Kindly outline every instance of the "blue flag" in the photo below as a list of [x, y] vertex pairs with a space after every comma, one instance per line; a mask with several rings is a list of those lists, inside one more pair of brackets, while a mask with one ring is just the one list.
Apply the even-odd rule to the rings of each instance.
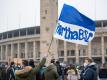
[[57, 26], [54, 33], [54, 37], [56, 38], [70, 42], [76, 43], [78, 44], [87, 45], [89, 41], [90, 42], [94, 37], [95, 31], [95, 22], [89, 18], [78, 11], [78, 10], [71, 6], [66, 4], [64, 4], [64, 5], [61, 12], [57, 25]]

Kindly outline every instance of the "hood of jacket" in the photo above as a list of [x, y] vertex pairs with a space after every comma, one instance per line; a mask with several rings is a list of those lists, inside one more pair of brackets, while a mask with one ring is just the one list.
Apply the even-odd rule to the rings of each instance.
[[52, 64], [47, 67], [47, 71], [54, 70], [56, 70], [56, 66], [53, 64]]
[[87, 66], [90, 68], [94, 70], [95, 72], [97, 69], [96, 63], [92, 62], [94, 63], [91, 63]]

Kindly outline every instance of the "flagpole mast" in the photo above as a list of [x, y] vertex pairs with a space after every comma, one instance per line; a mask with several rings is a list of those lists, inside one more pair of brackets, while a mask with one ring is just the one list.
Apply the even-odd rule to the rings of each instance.
[[96, 20], [96, 0], [95, 1], [95, 14], [94, 12], [95, 18], [95, 22]]
[[49, 45], [48, 52], [51, 56], [52, 55], [50, 51], [51, 46], [53, 41], [53, 35], [51, 41]]

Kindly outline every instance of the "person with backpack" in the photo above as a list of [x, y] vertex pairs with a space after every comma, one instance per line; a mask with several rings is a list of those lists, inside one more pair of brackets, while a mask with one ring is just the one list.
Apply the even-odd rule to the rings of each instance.
[[54, 63], [53, 59], [52, 59], [50, 64], [47, 68], [44, 74], [45, 74], [45, 80], [59, 80], [59, 75], [57, 71], [57, 69]]
[[7, 70], [7, 80], [15, 80], [15, 74], [14, 76], [15, 70], [14, 64], [15, 66], [14, 62], [11, 62], [9, 68]]
[[1, 67], [1, 73], [0, 71], [1, 80], [6, 80], [7, 79], [6, 76], [6, 69], [5, 64], [2, 64]]
[[[15, 73], [15, 80], [32, 80], [36, 80], [35, 74], [36, 76], [36, 74], [45, 63], [46, 61], [46, 57], [44, 57], [37, 67], [32, 68], [30, 65], [29, 67], [26, 61], [23, 61], [24, 68], [20, 70], [17, 70]], [[35, 76], [35, 79], [34, 78]]]
[[80, 75], [80, 80], [98, 80], [97, 72], [97, 68], [95, 63], [94, 63], [92, 59], [88, 58], [85, 59], [84, 68]]
[[37, 72], [36, 76], [36, 80], [45, 80], [45, 75], [44, 74], [46, 70], [46, 66], [45, 65]]
[[57, 70], [57, 71], [60, 77], [60, 80], [62, 80], [62, 66], [61, 66], [59, 61], [56, 61], [56, 65], [55, 63]]

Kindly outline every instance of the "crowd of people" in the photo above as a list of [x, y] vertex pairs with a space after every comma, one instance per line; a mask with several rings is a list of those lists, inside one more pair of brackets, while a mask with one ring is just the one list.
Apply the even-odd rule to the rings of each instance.
[[40, 62], [40, 63], [35, 65], [34, 61], [32, 60], [22, 60], [22, 64], [16, 64], [13, 62], [12, 61], [9, 65], [7, 64], [1, 64], [0, 67], [0, 80], [107, 80], [107, 64], [105, 63], [99, 68], [97, 64], [91, 59], [89, 58], [85, 58], [84, 63], [83, 65], [79, 66], [77, 66], [73, 64], [63, 64], [58, 61], [59, 60], [55, 61], [55, 59], [52, 59], [47, 67], [45, 64], [46, 62], [46, 57], [44, 57]]

